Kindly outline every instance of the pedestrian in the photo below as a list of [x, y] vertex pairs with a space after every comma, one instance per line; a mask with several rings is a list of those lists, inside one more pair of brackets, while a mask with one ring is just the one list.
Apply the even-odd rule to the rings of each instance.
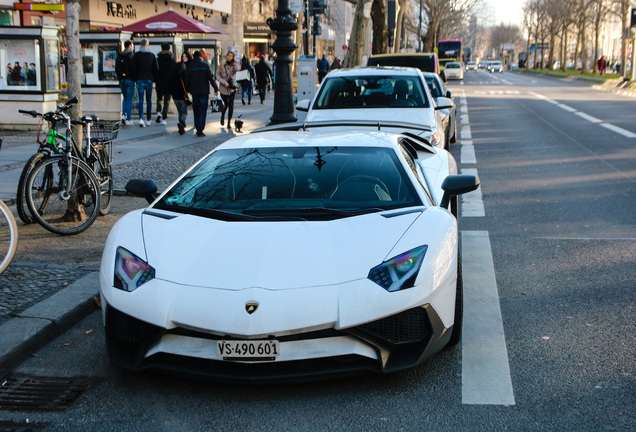
[[255, 79], [255, 71], [253, 67], [250, 63], [247, 57], [243, 56], [241, 63], [241, 71], [246, 70], [248, 71], [248, 79], [239, 81], [242, 91], [242, 104], [245, 105], [245, 96], [247, 95], [248, 100], [248, 104], [252, 104], [251, 103], [253, 88], [253, 83]]
[[164, 43], [160, 45], [162, 49], [157, 56], [158, 69], [158, 73], [156, 81], [157, 105], [157, 115], [156, 122], [165, 125], [167, 124], [168, 112], [171, 95], [170, 86], [171, 80], [176, 64], [176, 62], [170, 49], [170, 44]]
[[134, 45], [132, 41], [128, 40], [124, 42], [124, 50], [117, 55], [115, 66], [115, 70], [119, 83], [122, 94], [122, 123], [126, 125], [133, 125], [132, 118], [133, 99], [135, 88], [135, 79], [133, 75], [133, 65]]
[[171, 94], [178, 112], [178, 130], [180, 135], [185, 134], [186, 121], [187, 117], [188, 103], [191, 103], [186, 91], [185, 80], [187, 65], [192, 61], [192, 57], [189, 52], [185, 51], [182, 55], [180, 62], [176, 64], [170, 82]]
[[185, 75], [185, 86], [187, 91], [191, 93], [192, 97], [192, 106], [196, 136], [201, 137], [206, 135], [202, 132], [205, 128], [207, 115], [208, 102], [210, 91], [210, 84], [214, 89], [216, 95], [220, 91], [214, 79], [210, 65], [203, 59], [200, 51], [195, 51], [192, 61], [187, 64]]
[[326, 57], [324, 53], [323, 52], [322, 58], [317, 61], [317, 65], [318, 73], [319, 83], [321, 83], [323, 79], [327, 74], [329, 71], [329, 62]]
[[604, 75], [605, 73], [606, 65], [606, 61], [603, 55], [599, 60], [599, 71], [601, 75]]
[[339, 69], [341, 69], [343, 66], [342, 62], [339, 56], [336, 56], [330, 67], [330, 70]]
[[[150, 126], [151, 122], [152, 108], [152, 95], [153, 83], [156, 79], [158, 74], [158, 64], [155, 54], [150, 51], [149, 46], [149, 40], [145, 38], [140, 41], [140, 49], [133, 55], [133, 73], [135, 77], [139, 97], [138, 108], [140, 121], [139, 122], [140, 127]], [[146, 119], [144, 123], [144, 108], [143, 110], [144, 95], [146, 102]]]
[[228, 114], [227, 128], [232, 129], [231, 122], [234, 109], [234, 101], [237, 89], [235, 77], [241, 66], [235, 58], [235, 53], [232, 51], [228, 51], [226, 55], [226, 62], [216, 70], [216, 77], [220, 84], [220, 91], [224, 104], [221, 114], [220, 123], [223, 127], [226, 110]]
[[255, 72], [256, 78], [261, 104], [264, 104], [267, 88], [270, 79], [273, 75], [272, 71], [269, 65], [266, 63], [264, 55], [261, 55], [259, 61], [255, 67]]

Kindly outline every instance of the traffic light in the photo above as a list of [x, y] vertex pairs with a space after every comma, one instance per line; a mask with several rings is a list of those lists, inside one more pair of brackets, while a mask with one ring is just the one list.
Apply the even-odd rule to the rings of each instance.
[[327, 0], [308, 0], [308, 7], [309, 15], [314, 16], [315, 16], [326, 13], [327, 5]]
[[320, 20], [320, 16], [317, 16], [317, 15], [313, 17], [313, 22], [311, 34], [314, 35], [321, 35], [321, 29]]

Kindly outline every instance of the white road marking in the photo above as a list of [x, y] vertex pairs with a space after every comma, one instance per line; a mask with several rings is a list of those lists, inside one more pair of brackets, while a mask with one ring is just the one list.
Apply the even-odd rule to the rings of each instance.
[[600, 123], [603, 121], [599, 119], [585, 113], [581, 112], [577, 112], [574, 114], [590, 122], [595, 123]]
[[568, 106], [564, 104], [559, 103], [557, 106], [562, 109], [569, 112], [574, 113], [576, 113], [578, 110], [569, 106]]
[[466, 125], [467, 126], [462, 126], [460, 132], [460, 139], [464, 140], [468, 140], [472, 139], [472, 136], [470, 126]]
[[476, 158], [473, 144], [471, 140], [463, 141], [461, 146], [460, 159], [462, 164], [476, 164]]
[[[461, 196], [461, 217], [485, 217], [485, 210], [481, 188], [481, 185], [478, 189], [472, 192]], [[461, 174], [479, 176], [476, 168], [461, 168]]]
[[469, 124], [468, 114], [462, 114], [460, 117], [460, 124], [465, 125]]
[[462, 339], [462, 403], [476, 405], [515, 405], [515, 401], [511, 378], [506, 344], [489, 236], [488, 231], [462, 231], [462, 263], [464, 286], [464, 321]]
[[636, 138], [636, 134], [624, 129], [608, 123], [600, 123], [600, 126], [613, 131], [622, 135], [628, 138]]

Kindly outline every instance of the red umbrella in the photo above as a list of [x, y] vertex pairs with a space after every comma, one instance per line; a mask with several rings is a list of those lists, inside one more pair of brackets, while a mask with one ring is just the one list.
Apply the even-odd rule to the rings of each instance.
[[168, 11], [118, 29], [121, 31], [129, 31], [135, 33], [210, 33], [225, 34], [225, 32], [212, 27], [202, 22], [180, 14], [171, 9]]

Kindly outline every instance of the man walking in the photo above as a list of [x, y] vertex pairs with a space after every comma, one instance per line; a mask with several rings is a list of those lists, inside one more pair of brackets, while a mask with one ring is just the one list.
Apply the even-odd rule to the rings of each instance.
[[317, 62], [317, 66], [318, 72], [319, 83], [321, 83], [323, 79], [327, 74], [329, 71], [329, 62], [326, 57], [323, 53], [321, 60], [320, 58]]
[[131, 119], [133, 104], [133, 97], [135, 89], [135, 79], [133, 75], [133, 66], [134, 46], [132, 41], [128, 40], [124, 42], [124, 51], [118, 53], [115, 66], [115, 70], [118, 78], [123, 98], [122, 103], [122, 122], [126, 125], [132, 125], [133, 123]]
[[166, 43], [161, 44], [162, 51], [157, 55], [158, 67], [158, 74], [156, 82], [157, 104], [157, 117], [156, 122], [166, 126], [167, 123], [168, 111], [171, 98], [171, 93], [170, 82], [176, 66], [176, 62], [170, 49], [170, 44]]
[[193, 59], [187, 66], [185, 77], [185, 82], [186, 88], [192, 95], [192, 105], [195, 129], [197, 137], [205, 137], [203, 131], [205, 127], [207, 114], [208, 102], [211, 84], [217, 96], [219, 89], [214, 79], [214, 75], [209, 64], [202, 59], [202, 55], [200, 51], [195, 51]]
[[331, 65], [329, 70], [340, 69], [343, 67], [342, 61], [341, 60], [339, 56], [336, 56], [334, 60]]
[[[152, 92], [153, 84], [158, 74], [158, 68], [157, 59], [154, 53], [149, 50], [149, 40], [145, 38], [140, 41], [140, 50], [133, 55], [133, 69], [136, 80], [139, 98], [138, 107], [140, 121], [139, 122], [140, 127], [149, 126], [152, 113]], [[146, 119], [144, 123], [144, 108], [143, 110], [144, 95], [146, 102]]]
[[266, 94], [267, 90], [267, 86], [270, 80], [273, 75], [272, 71], [270, 67], [265, 61], [265, 56], [261, 54], [259, 62], [255, 66], [255, 71], [257, 83], [261, 104], [264, 104]]

